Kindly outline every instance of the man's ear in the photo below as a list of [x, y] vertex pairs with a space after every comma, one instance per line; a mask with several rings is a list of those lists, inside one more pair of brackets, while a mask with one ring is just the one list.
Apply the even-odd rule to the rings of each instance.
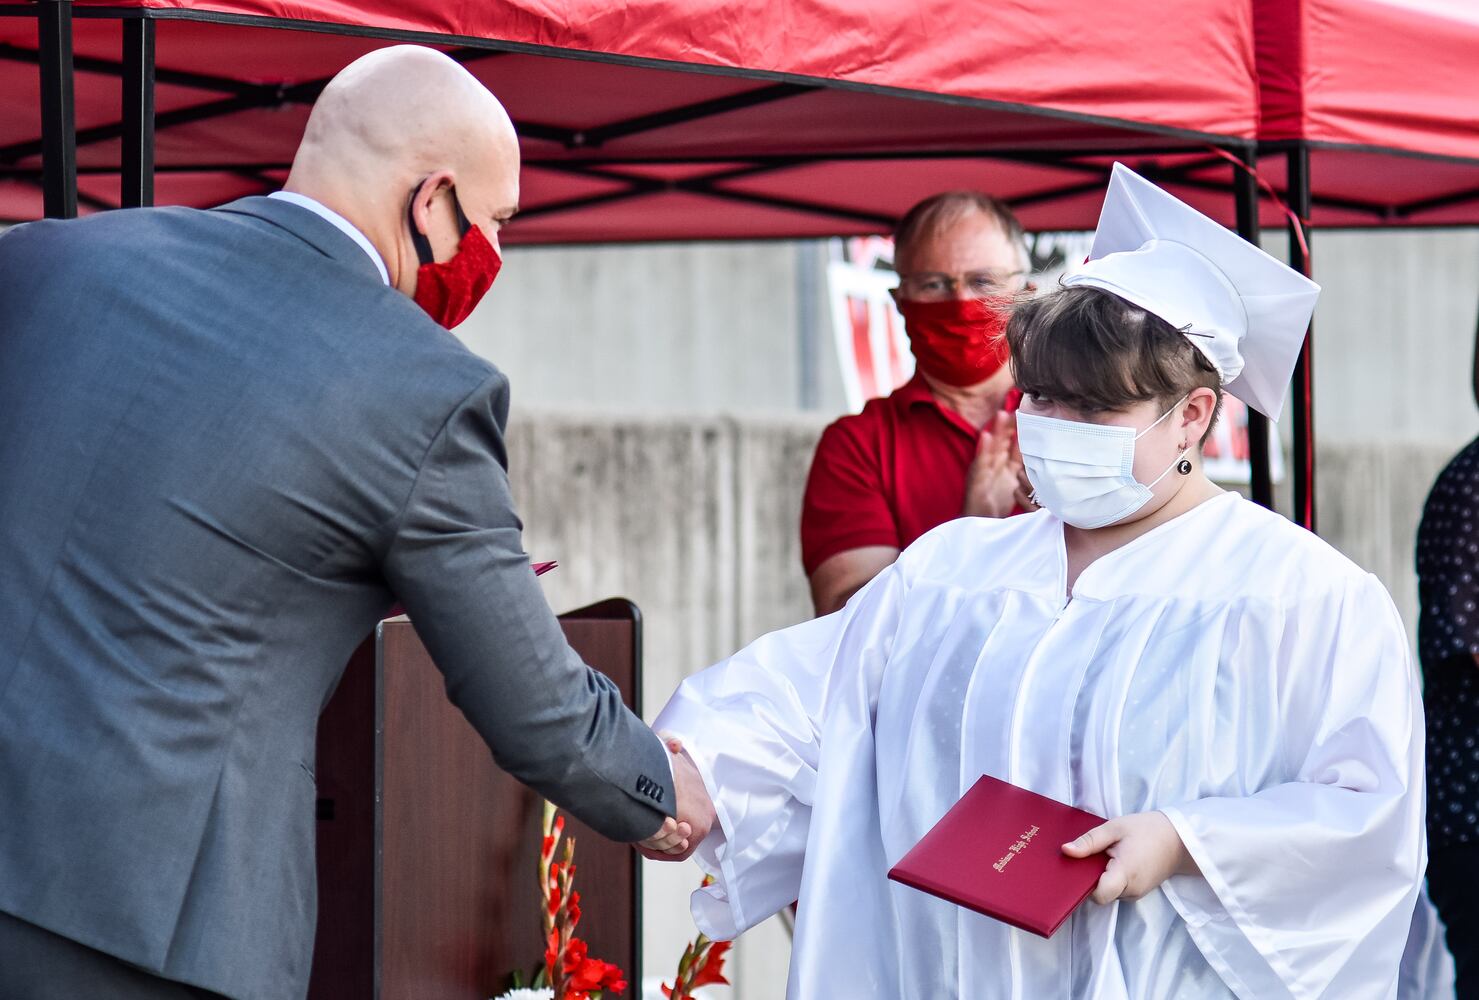
[[412, 200], [412, 218], [419, 233], [428, 236], [430, 229], [431, 206], [436, 198], [455, 184], [455, 175], [450, 169], [441, 169], [429, 175], [421, 181]]

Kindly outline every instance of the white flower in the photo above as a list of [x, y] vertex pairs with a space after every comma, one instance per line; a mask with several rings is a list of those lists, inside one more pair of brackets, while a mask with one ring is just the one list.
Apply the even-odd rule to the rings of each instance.
[[494, 1000], [553, 1000], [554, 996], [553, 990], [549, 988], [534, 989], [530, 988], [518, 988], [507, 991]]

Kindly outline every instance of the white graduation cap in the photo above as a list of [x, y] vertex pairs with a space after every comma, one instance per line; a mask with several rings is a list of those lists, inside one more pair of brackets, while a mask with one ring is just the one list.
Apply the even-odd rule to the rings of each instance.
[[1277, 421], [1320, 288], [1311, 280], [1116, 162], [1087, 264], [1081, 271], [1064, 279], [1064, 285], [1087, 285], [1104, 289], [1154, 314], [1185, 333], [1220, 372], [1225, 390]]

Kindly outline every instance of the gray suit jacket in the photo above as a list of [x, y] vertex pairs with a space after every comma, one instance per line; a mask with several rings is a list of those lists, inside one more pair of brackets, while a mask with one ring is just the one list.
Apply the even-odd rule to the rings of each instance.
[[509, 398], [507, 379], [381, 281], [366, 253], [322, 218], [287, 202], [252, 197], [214, 211], [152, 208], [22, 226], [0, 237], [0, 910], [155, 972], [236, 998], [282, 1000], [306, 993], [315, 925], [314, 764], [316, 721], [349, 655], [396, 598], [404, 604], [445, 678], [448, 694], [483, 736], [501, 766], [610, 837], [630, 841], [652, 834], [675, 802], [665, 750], [602, 676], [588, 669], [568, 647], [529, 567], [506, 479], [503, 433]]

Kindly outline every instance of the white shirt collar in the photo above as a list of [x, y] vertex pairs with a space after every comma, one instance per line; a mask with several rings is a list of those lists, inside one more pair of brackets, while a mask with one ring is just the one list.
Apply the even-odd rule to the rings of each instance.
[[295, 192], [279, 191], [268, 195], [268, 197], [285, 201], [299, 206], [312, 212], [329, 222], [356, 242], [372, 260], [385, 284], [390, 285], [387, 268], [381, 256], [365, 235], [344, 217], [313, 198]]

